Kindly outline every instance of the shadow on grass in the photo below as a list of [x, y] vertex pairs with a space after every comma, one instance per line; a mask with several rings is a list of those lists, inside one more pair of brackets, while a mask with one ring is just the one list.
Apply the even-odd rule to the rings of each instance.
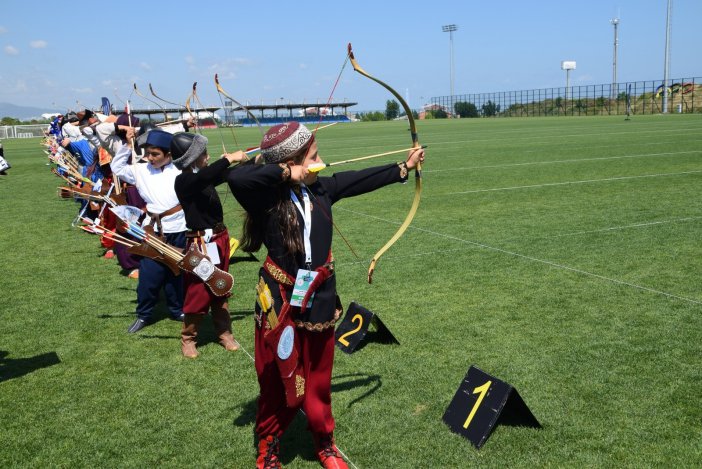
[[257, 257], [254, 254], [250, 253], [241, 253], [230, 257], [230, 264], [232, 264], [242, 262], [259, 262]]
[[393, 345], [397, 344], [395, 343], [392, 337], [387, 336], [384, 332], [378, 331], [368, 331], [362, 341], [355, 348], [354, 352], [358, 352], [364, 348], [370, 343]]
[[0, 350], [0, 383], [11, 379], [20, 377], [39, 369], [48, 367], [60, 363], [58, 355], [54, 352], [50, 352], [27, 358], [10, 359], [6, 358], [9, 352]]

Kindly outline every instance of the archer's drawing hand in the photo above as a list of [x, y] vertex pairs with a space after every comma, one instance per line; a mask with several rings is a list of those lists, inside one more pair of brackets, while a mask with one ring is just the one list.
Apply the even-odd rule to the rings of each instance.
[[230, 164], [243, 161], [249, 159], [243, 151], [234, 151], [236, 152], [229, 153], [225, 153], [221, 156], [228, 160]]
[[300, 165], [294, 165], [289, 167], [291, 172], [290, 176], [290, 180], [295, 183], [300, 183], [304, 181], [307, 176], [308, 176], [309, 172], [307, 168]]

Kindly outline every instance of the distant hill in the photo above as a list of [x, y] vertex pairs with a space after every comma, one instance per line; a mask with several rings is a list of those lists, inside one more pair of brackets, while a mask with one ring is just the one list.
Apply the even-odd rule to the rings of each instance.
[[4, 102], [0, 102], [0, 118], [6, 117], [10, 117], [22, 120], [24, 121], [34, 119], [41, 119], [41, 115], [45, 113], [60, 112], [63, 111], [52, 109], [49, 107], [43, 108], [20, 106]]

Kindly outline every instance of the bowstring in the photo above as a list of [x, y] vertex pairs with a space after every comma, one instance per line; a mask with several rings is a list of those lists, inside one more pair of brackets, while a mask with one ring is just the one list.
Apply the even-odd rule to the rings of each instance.
[[[345, 68], [349, 61], [350, 57], [350, 53], [347, 53], [346, 57], [338, 74], [329, 96], [326, 105], [325, 103], [325, 108], [327, 108], [331, 102], [335, 91]], [[316, 136], [316, 133], [319, 128], [321, 123], [323, 119], [322, 111], [319, 111], [319, 118], [317, 123], [313, 132], [313, 136]]]
[[[308, 191], [317, 204], [316, 204], [323, 214], [332, 224], [334, 228], [356, 259], [359, 261], [362, 260], [353, 247], [334, 221], [330, 214], [325, 210], [312, 191]], [[327, 101], [326, 108], [330, 104], [333, 98], [334, 94], [343, 72], [350, 59], [350, 54], [347, 53], [346, 57], [337, 76]], [[320, 111], [319, 119], [312, 135], [315, 136], [323, 118], [323, 116]], [[310, 148], [310, 147], [306, 150], [305, 159]], [[360, 263], [355, 265], [361, 265]]]

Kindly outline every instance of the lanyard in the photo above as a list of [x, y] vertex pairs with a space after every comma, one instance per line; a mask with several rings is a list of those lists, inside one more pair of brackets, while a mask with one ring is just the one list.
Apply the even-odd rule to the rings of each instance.
[[291, 199], [304, 219], [304, 232], [303, 232], [305, 256], [305, 262], [309, 268], [312, 262], [311, 253], [311, 246], [310, 237], [312, 220], [311, 215], [311, 204], [308, 192], [306, 190], [303, 184], [300, 188], [305, 205], [303, 209], [297, 196], [292, 189], [290, 191]]

